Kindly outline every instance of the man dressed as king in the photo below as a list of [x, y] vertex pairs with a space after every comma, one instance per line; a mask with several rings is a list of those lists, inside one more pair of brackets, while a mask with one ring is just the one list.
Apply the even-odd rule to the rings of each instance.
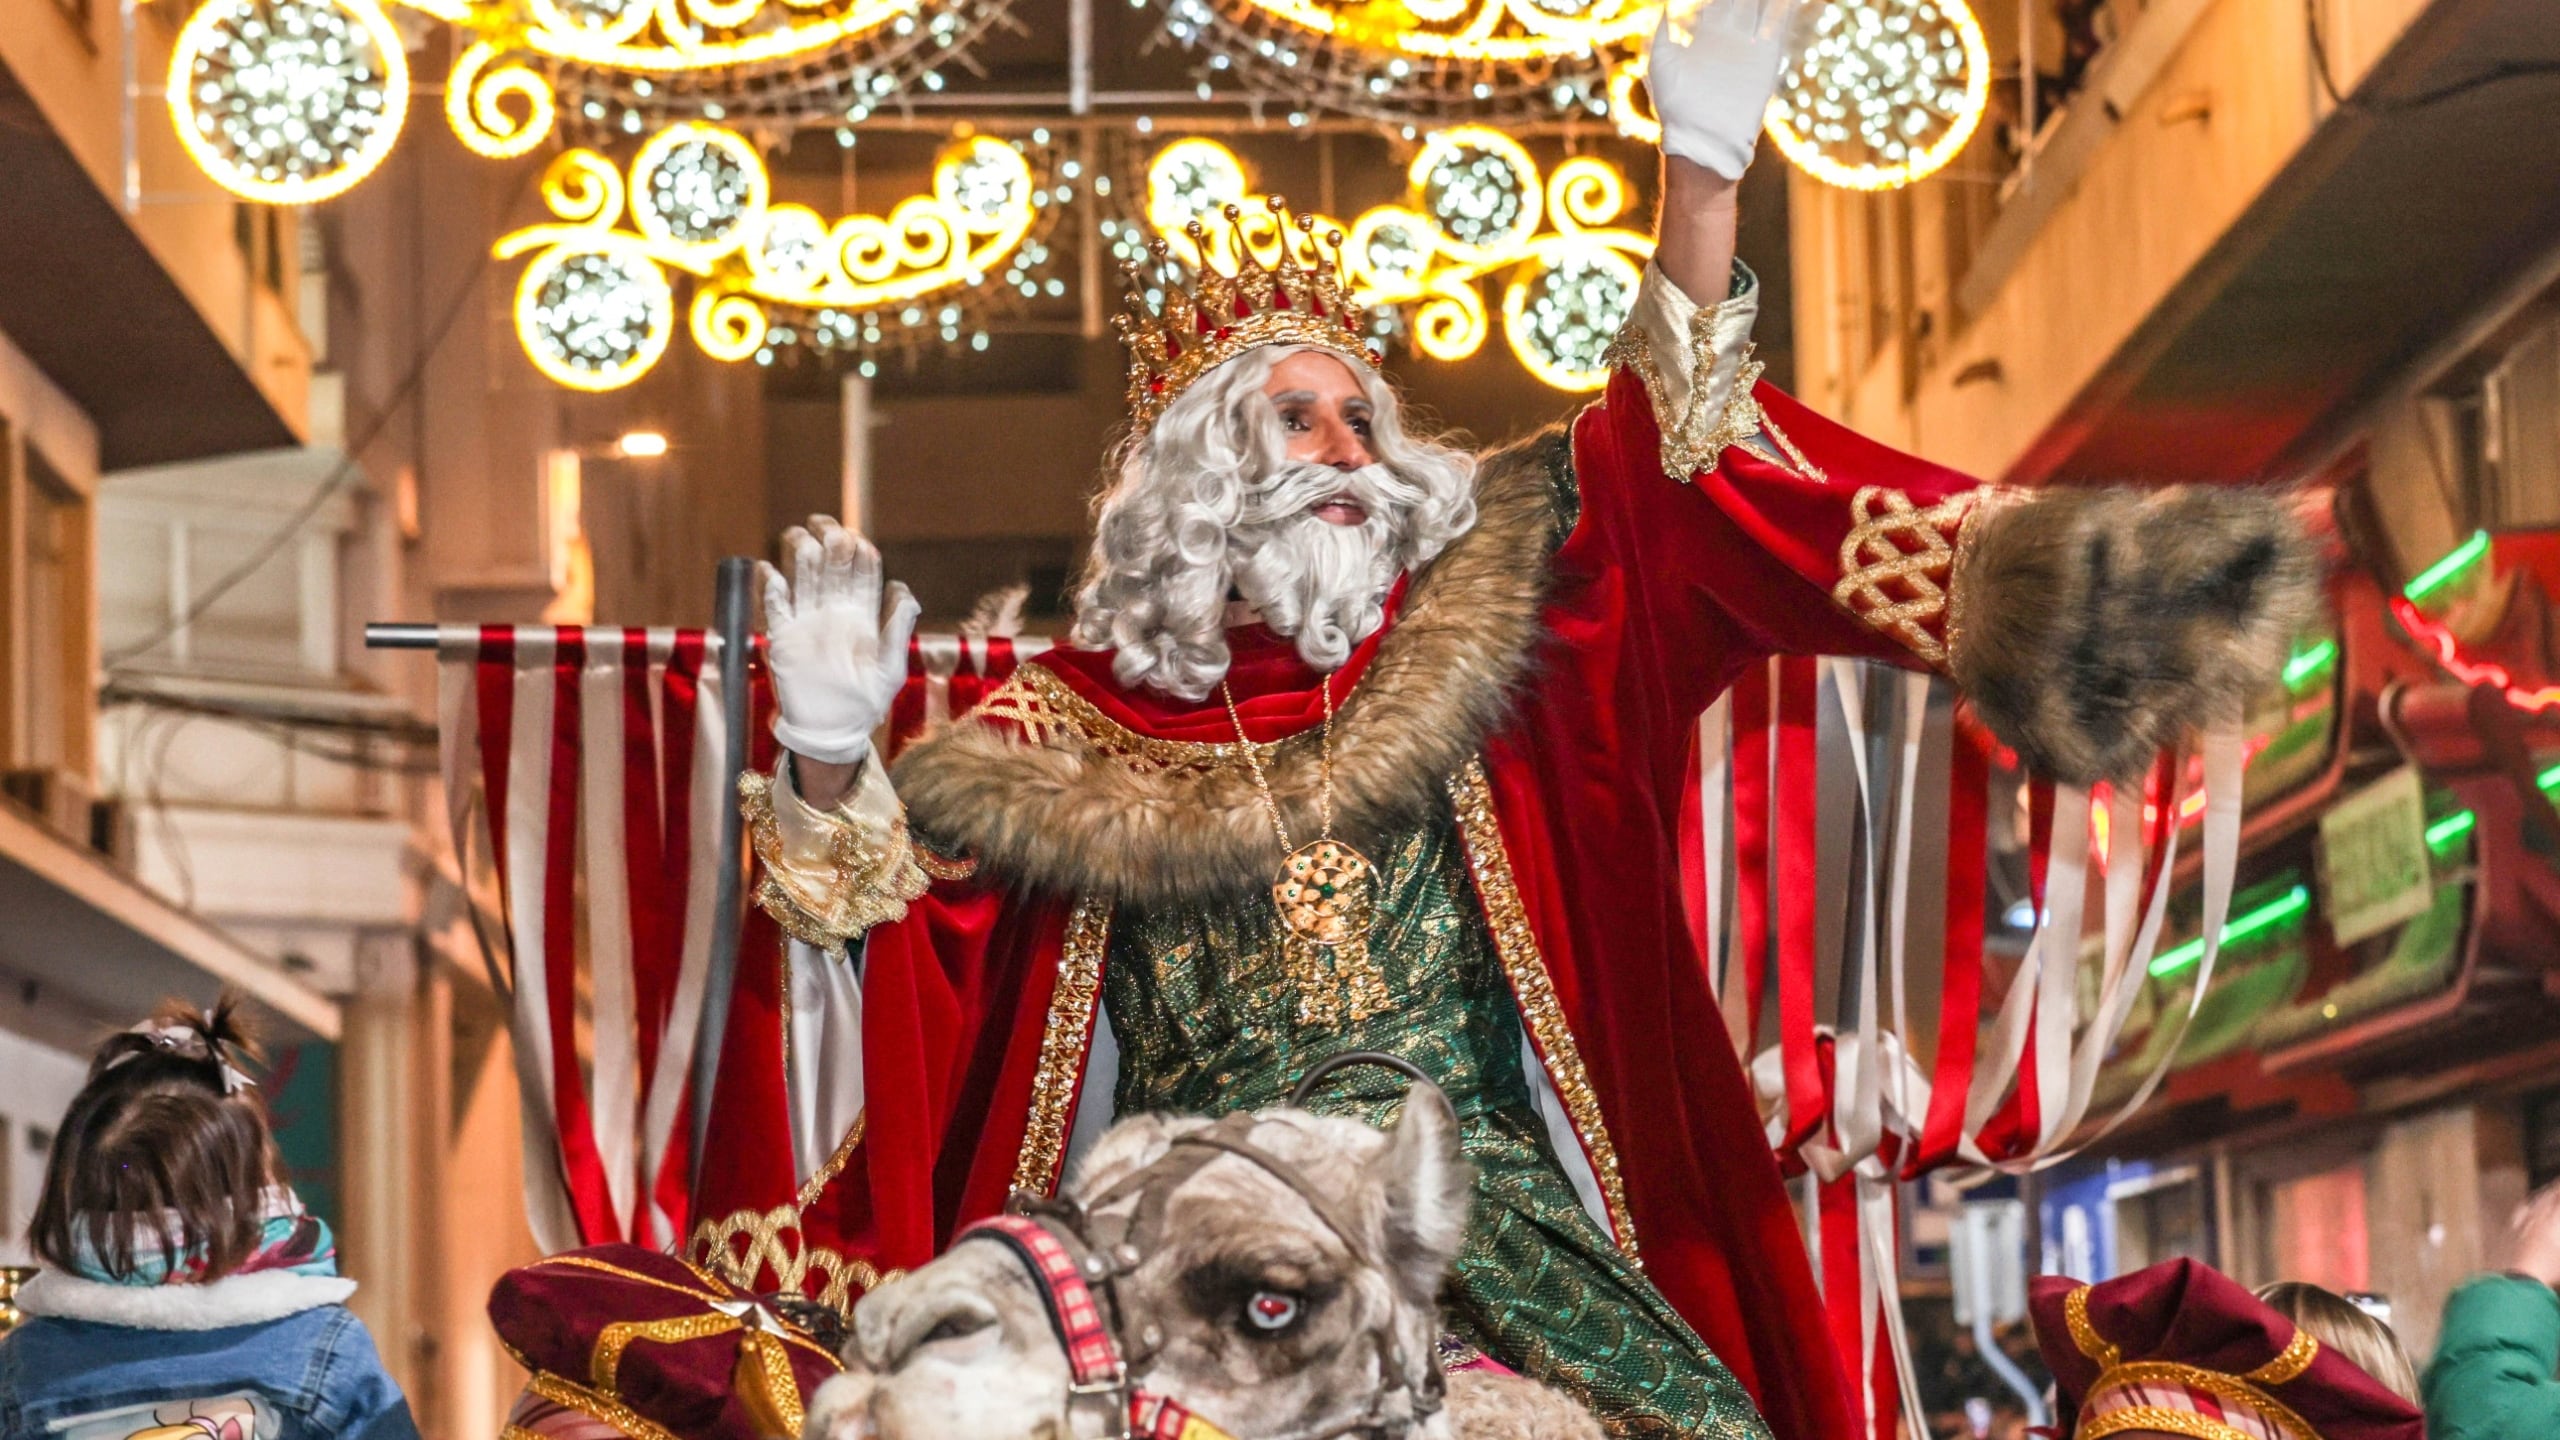
[[[2231, 492], [2081, 490], [2015, 497], [1856, 436], [1759, 381], [1748, 351], [1758, 294], [1734, 256], [1735, 194], [1781, 64], [1792, 0], [1718, 0], [1652, 47], [1649, 83], [1665, 132], [1658, 244], [1605, 391], [1568, 425], [1480, 456], [1410, 430], [1336, 269], [1337, 238], [1261, 213], [1233, 218], [1259, 238], [1128, 316], [1130, 429], [1110, 465], [1071, 638], [886, 767], [871, 748], [902, 680], [917, 608], [863, 540], [822, 517], [784, 537], [791, 573], [764, 576], [781, 765], [745, 785], [766, 910], [792, 938], [785, 1004], [795, 1166], [811, 1189], [843, 1192], [832, 1227], [874, 1267], [916, 1265], [1014, 1191], [1051, 1192], [1083, 1137], [1139, 1112], [1221, 1113], [1282, 1103], [1311, 1064], [1346, 1049], [1380, 1050], [1418, 1065], [1455, 1103], [1476, 1188], [1470, 1231], [1445, 1300], [1452, 1335], [1587, 1402], [1613, 1433], [1831, 1440], [1857, 1428], [1801, 1238], [1680, 901], [1678, 814], [1696, 718], [1741, 672], [1775, 654], [1858, 656], [1944, 672], [2026, 762], [2073, 783], [2132, 772], [2280, 665], [2316, 585], [2317, 557], [2282, 498]], [[1383, 1121], [1402, 1081], [1344, 1070], [1310, 1103]]]

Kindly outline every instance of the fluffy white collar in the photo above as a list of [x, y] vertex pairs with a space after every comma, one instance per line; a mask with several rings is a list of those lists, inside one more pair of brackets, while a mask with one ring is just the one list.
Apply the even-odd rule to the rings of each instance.
[[14, 1302], [27, 1314], [137, 1328], [194, 1331], [266, 1322], [322, 1306], [342, 1303], [357, 1289], [355, 1280], [333, 1276], [306, 1276], [280, 1270], [235, 1274], [208, 1283], [141, 1286], [111, 1284], [47, 1270], [32, 1278], [18, 1290]]

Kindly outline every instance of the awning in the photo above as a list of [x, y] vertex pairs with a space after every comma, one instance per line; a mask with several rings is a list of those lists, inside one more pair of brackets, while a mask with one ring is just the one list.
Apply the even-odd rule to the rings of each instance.
[[0, 329], [96, 422], [103, 467], [109, 471], [300, 443], [288, 425], [4, 64], [0, 66], [0, 213], [11, 218], [0, 230]]
[[244, 993], [262, 1008], [270, 1037], [285, 1043], [338, 1039], [342, 1018], [337, 1002], [293, 978], [228, 935], [142, 886], [101, 857], [59, 837], [10, 804], [0, 803], [0, 976], [11, 982], [33, 981], [51, 996], [108, 1024], [132, 1023], [170, 995], [209, 1002], [226, 984]]

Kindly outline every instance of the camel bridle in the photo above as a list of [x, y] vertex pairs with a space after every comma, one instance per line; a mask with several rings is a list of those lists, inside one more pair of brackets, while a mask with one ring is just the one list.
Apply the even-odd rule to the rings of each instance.
[[[1224, 1433], [1173, 1398], [1135, 1384], [1132, 1377], [1161, 1352], [1167, 1331], [1153, 1318], [1133, 1313], [1120, 1285], [1160, 1246], [1164, 1216], [1174, 1192], [1207, 1165], [1226, 1155], [1246, 1160], [1290, 1189], [1361, 1265], [1388, 1268], [1336, 1204], [1297, 1167], [1253, 1143], [1256, 1116], [1240, 1111], [1171, 1141], [1165, 1154], [1082, 1203], [1017, 1192], [1005, 1213], [969, 1225], [954, 1242], [985, 1238], [1005, 1245], [1027, 1268], [1071, 1369], [1069, 1431], [1078, 1404], [1101, 1404], [1106, 1440], [1227, 1440]], [[1384, 1384], [1357, 1409], [1262, 1440], [1402, 1440], [1441, 1409], [1446, 1384], [1434, 1346], [1417, 1360], [1390, 1330], [1371, 1334]], [[1293, 1090], [1289, 1104], [1299, 1107], [1321, 1079], [1350, 1064], [1390, 1067], [1438, 1093], [1435, 1082], [1406, 1060], [1376, 1052], [1357, 1051], [1332, 1056], [1311, 1069]]]

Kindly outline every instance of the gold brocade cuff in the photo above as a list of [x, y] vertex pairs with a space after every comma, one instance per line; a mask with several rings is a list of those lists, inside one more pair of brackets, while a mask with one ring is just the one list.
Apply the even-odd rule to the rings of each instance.
[[[793, 938], [824, 948], [838, 947], [880, 924], [903, 918], [909, 904], [924, 894], [930, 882], [902, 819], [892, 808], [886, 817], [863, 813], [857, 798], [824, 812], [810, 809], [786, 793], [777, 798], [777, 777], [751, 772], [738, 777], [740, 804], [762, 872], [754, 899]], [[810, 855], [803, 846], [787, 845], [777, 803], [799, 806], [803, 824], [814, 824], [823, 841], [820, 854]], [[872, 783], [869, 766], [857, 789]]]
[[1689, 298], [1655, 266], [1648, 264], [1634, 311], [1611, 345], [1604, 362], [1633, 370], [1646, 389], [1660, 433], [1660, 455], [1665, 474], [1684, 483], [1719, 464], [1727, 448], [1766, 439], [1763, 456], [1817, 480], [1822, 475], [1767, 418], [1753, 391], [1765, 367], [1754, 359], [1750, 336], [1758, 311], [1757, 280], [1737, 262], [1732, 292], [1718, 304], [1701, 306]]

